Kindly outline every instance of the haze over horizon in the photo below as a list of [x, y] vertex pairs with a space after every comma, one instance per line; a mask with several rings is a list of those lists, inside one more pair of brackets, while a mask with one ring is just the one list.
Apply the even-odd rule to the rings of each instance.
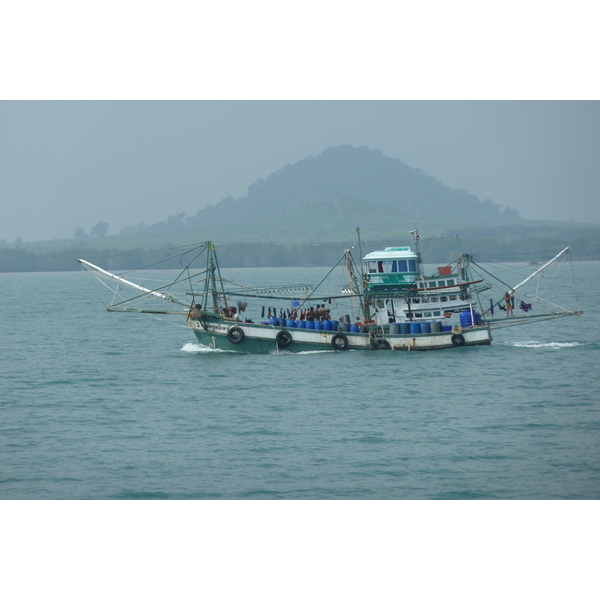
[[124, 226], [156, 223], [184, 210], [189, 217], [207, 204], [215, 204], [227, 196], [245, 197], [248, 186], [285, 166], [338, 145], [367, 146], [424, 171], [449, 186], [518, 210], [523, 218], [600, 223], [600, 102], [592, 101], [341, 101], [4, 101], [0, 103], [1, 160], [0, 165], [0, 198], [3, 216], [0, 226], [0, 238], [10, 243], [18, 236], [26, 242], [72, 237], [77, 226], [87, 231], [100, 220], [110, 223], [109, 235], [118, 233]]

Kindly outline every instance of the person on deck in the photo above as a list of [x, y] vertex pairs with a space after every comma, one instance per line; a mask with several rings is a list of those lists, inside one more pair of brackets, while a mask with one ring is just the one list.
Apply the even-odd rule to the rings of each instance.
[[510, 293], [513, 291], [511, 290], [510, 290], [505, 293], [504, 298], [506, 307], [507, 317], [509, 316], [513, 316], [514, 298], [514, 293]]
[[232, 319], [236, 317], [237, 310], [235, 306], [231, 306], [226, 308], [225, 308], [223, 312], [225, 317], [228, 318]]

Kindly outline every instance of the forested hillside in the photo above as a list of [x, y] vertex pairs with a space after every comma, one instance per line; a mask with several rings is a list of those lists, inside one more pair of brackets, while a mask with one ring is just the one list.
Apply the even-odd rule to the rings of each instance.
[[[265, 236], [282, 239], [295, 234], [299, 241], [309, 228], [318, 227], [322, 229], [323, 239], [314, 241], [326, 241], [332, 238], [341, 239], [347, 236], [339, 217], [350, 219], [354, 223], [362, 223], [365, 234], [380, 237], [394, 231], [406, 230], [412, 220], [420, 219], [432, 234], [439, 233], [452, 226], [492, 226], [507, 223], [515, 223], [521, 220], [517, 211], [495, 204], [488, 199], [483, 201], [466, 191], [454, 190], [419, 169], [412, 168], [399, 160], [384, 156], [380, 151], [364, 147], [339, 146], [327, 148], [321, 155], [308, 157], [292, 165], [287, 165], [264, 179], [259, 179], [248, 188], [247, 196], [236, 199], [229, 197], [201, 209], [193, 216], [173, 215], [165, 222], [153, 225], [145, 230], [146, 236], [152, 232], [159, 234], [171, 230], [214, 231], [215, 226], [223, 225], [234, 229], [236, 235], [245, 233], [247, 227], [252, 226], [255, 241]], [[279, 235], [278, 227], [299, 226], [298, 232], [287, 232], [285, 236]], [[372, 220], [377, 227], [367, 227], [366, 220]], [[345, 202], [349, 205], [340, 210], [340, 202]], [[235, 227], [239, 223], [245, 227]]]
[[426, 262], [447, 262], [455, 258], [459, 246], [465, 252], [498, 256], [500, 260], [535, 260], [570, 245], [575, 259], [600, 260], [600, 226], [526, 221], [515, 210], [478, 198], [466, 191], [454, 190], [420, 170], [365, 147], [337, 146], [284, 167], [250, 186], [246, 197], [234, 199], [230, 197], [200, 209], [193, 217], [178, 212], [160, 223], [125, 227], [120, 234], [106, 235], [109, 224], [101, 222], [87, 234], [79, 227], [73, 239], [25, 244], [5, 244], [0, 249], [0, 272], [78, 269], [76, 258], [80, 256], [107, 268], [126, 269], [149, 265], [162, 254], [154, 249], [176, 247], [210, 239], [217, 243], [223, 266], [269, 266], [326, 265], [335, 262], [344, 248], [354, 243], [356, 226], [360, 227], [365, 252], [379, 247], [410, 243], [409, 231], [417, 220], [424, 244]]

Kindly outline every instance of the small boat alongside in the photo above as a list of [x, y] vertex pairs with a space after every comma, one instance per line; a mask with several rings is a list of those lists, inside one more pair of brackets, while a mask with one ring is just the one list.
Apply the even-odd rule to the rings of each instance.
[[[367, 254], [357, 266], [348, 248], [321, 282], [315, 286], [303, 284], [258, 288], [235, 284], [222, 277], [214, 244], [209, 241], [184, 250], [190, 262], [173, 281], [151, 288], [103, 269], [83, 259], [78, 259], [82, 266], [104, 282], [110, 281], [117, 284], [113, 301], [107, 311], [181, 316], [188, 323], [199, 344], [216, 349], [253, 353], [362, 350], [419, 351], [490, 345], [493, 327], [544, 319], [583, 314], [579, 309], [563, 309], [535, 315], [531, 304], [521, 300], [520, 308], [526, 312], [525, 317], [514, 315], [514, 296], [516, 291], [568, 253], [568, 247], [520, 283], [508, 288], [500, 300], [482, 300], [482, 296], [493, 288], [492, 283], [479, 274], [472, 256], [460, 253], [453, 263], [439, 267], [429, 274], [424, 272], [418, 248], [418, 232], [414, 232], [416, 250], [408, 246], [389, 247]], [[340, 270], [346, 275], [343, 282], [327, 287], [324, 282]], [[195, 272], [189, 266], [205, 256], [205, 268]], [[137, 293], [132, 297], [122, 297], [124, 287]], [[169, 308], [150, 306], [153, 302], [168, 303]], [[495, 318], [495, 310], [507, 314]]]

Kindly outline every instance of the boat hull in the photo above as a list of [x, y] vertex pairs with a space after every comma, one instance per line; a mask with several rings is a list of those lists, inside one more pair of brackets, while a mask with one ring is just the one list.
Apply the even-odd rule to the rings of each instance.
[[[421, 351], [458, 348], [464, 346], [489, 345], [492, 340], [490, 328], [486, 326], [465, 329], [458, 335], [451, 332], [399, 335], [340, 332], [294, 328], [284, 328], [267, 325], [213, 321], [196, 321], [190, 323], [199, 343], [212, 348], [250, 353], [271, 353], [281, 351], [296, 352], [338, 350], [392, 350]], [[232, 327], [236, 330], [228, 335]]]

